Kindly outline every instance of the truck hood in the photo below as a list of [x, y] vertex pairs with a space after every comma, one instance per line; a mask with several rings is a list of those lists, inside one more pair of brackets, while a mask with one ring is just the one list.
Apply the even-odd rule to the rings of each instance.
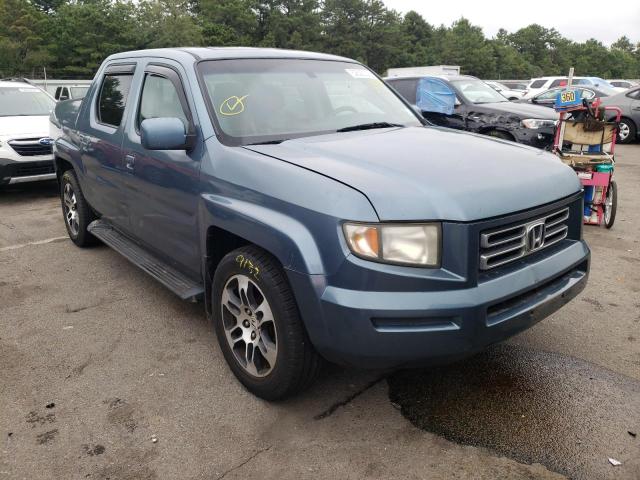
[[489, 111], [492, 113], [500, 113], [509, 114], [517, 116], [520, 120], [530, 118], [549, 120], [557, 120], [560, 116], [552, 109], [538, 105], [534, 105], [529, 103], [509, 102], [498, 102], [494, 103], [480, 104], [470, 106], [469, 109], [479, 111]]
[[49, 116], [11, 116], [9, 117], [0, 117], [0, 137], [7, 139], [19, 137], [26, 138], [47, 137], [49, 129]]
[[432, 127], [409, 127], [334, 134], [290, 140], [277, 145], [257, 145], [244, 148], [291, 163], [334, 179], [361, 191], [370, 201], [382, 221], [427, 220], [472, 221], [520, 211], [555, 201], [579, 191], [581, 187], [575, 173], [552, 154], [510, 142], [452, 130]]

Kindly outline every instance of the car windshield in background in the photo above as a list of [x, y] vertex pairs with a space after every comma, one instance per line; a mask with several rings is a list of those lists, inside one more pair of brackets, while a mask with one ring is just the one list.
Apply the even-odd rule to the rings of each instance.
[[41, 116], [48, 115], [55, 105], [55, 101], [39, 89], [28, 86], [18, 86], [14, 87], [0, 87], [0, 117], [13, 116]]
[[243, 59], [200, 62], [199, 69], [203, 78], [215, 122], [226, 144], [241, 145], [284, 141], [288, 139], [336, 132], [343, 129], [382, 128], [387, 125], [417, 126], [421, 124], [412, 110], [397, 97], [386, 84], [361, 65], [346, 62], [293, 59]]
[[472, 79], [465, 79], [463, 80], [453, 80], [451, 82], [459, 91], [467, 101], [476, 104], [506, 102], [510, 101], [484, 82], [480, 80]]

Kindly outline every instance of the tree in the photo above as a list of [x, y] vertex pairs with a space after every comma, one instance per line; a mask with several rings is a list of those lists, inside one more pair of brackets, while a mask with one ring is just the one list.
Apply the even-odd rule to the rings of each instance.
[[154, 48], [188, 46], [199, 46], [203, 44], [202, 28], [190, 10], [192, 6], [188, 0], [143, 0], [138, 7], [139, 27], [142, 33], [142, 48]]
[[594, 39], [581, 43], [570, 41], [554, 29], [533, 24], [511, 33], [501, 28], [493, 39], [487, 39], [479, 27], [462, 18], [450, 26], [435, 26], [413, 10], [402, 16], [384, 6], [383, 0], [0, 0], [0, 75], [39, 75], [45, 66], [50, 76], [84, 78], [91, 78], [104, 58], [113, 53], [126, 50], [172, 46], [227, 45], [262, 46], [320, 51], [341, 55], [362, 61], [381, 74], [391, 67], [430, 65], [446, 63], [460, 65], [463, 72], [483, 77], [526, 78], [533, 76], [566, 74], [570, 66], [576, 66], [576, 74], [636, 78], [640, 77], [640, 45], [623, 35], [609, 47]]
[[47, 50], [43, 33], [47, 28], [48, 18], [31, 4], [22, 0], [3, 0], [0, 4], [0, 75], [9, 76], [18, 74], [33, 75], [32, 69], [46, 66], [52, 61], [52, 57]]
[[453, 24], [451, 28], [445, 33], [442, 50], [442, 62], [446, 64], [459, 65], [463, 68], [463, 73], [477, 76], [485, 78], [493, 78], [496, 74], [496, 62], [492, 46], [485, 38], [481, 28], [473, 25], [465, 18], [462, 18]]

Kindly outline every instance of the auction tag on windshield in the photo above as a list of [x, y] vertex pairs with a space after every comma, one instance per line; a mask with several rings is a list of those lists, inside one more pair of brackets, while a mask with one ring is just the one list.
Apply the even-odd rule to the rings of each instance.
[[345, 69], [346, 72], [350, 75], [355, 78], [364, 79], [374, 79], [376, 78], [374, 74], [370, 71], [366, 69]]

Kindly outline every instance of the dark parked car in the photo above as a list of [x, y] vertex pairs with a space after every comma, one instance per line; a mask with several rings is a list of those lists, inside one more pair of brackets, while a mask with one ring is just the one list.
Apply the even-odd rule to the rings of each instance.
[[[373, 368], [412, 365], [465, 357], [527, 328], [566, 304], [586, 286], [590, 252], [582, 237], [583, 204], [581, 186], [574, 172], [551, 154], [502, 141], [424, 125], [420, 116], [373, 72], [353, 59], [307, 52], [241, 48], [178, 48], [119, 53], [104, 60], [85, 99], [58, 102], [50, 121], [65, 224], [71, 240], [82, 248], [99, 238], [186, 300], [203, 300], [217, 335], [220, 349], [234, 374], [251, 392], [268, 399], [283, 398], [311, 384], [323, 357], [341, 363]], [[69, 263], [87, 261], [87, 256], [68, 251]]]
[[640, 124], [640, 87], [636, 87], [627, 91], [603, 99], [603, 104], [609, 106], [618, 106], [622, 111], [622, 118], [619, 127], [619, 141], [622, 143], [631, 143], [638, 137]]
[[[511, 102], [484, 82], [472, 76], [429, 76], [425, 77], [397, 78], [386, 79], [408, 102], [417, 106], [427, 120], [436, 125], [484, 134], [541, 148], [548, 148], [552, 146], [555, 127], [558, 116], [555, 112], [543, 107]], [[447, 96], [454, 97], [455, 104], [452, 111], [440, 108], [446, 101]], [[424, 100], [421, 104], [419, 96]]]
[[[566, 89], [568, 87], [559, 87], [547, 90], [530, 98], [519, 100], [518, 103], [528, 103], [553, 108], [555, 104], [556, 98], [558, 93]], [[598, 89], [590, 87], [573, 87], [573, 90], [580, 90], [582, 99], [591, 100], [595, 98], [602, 98], [617, 94], [616, 90], [606, 89], [602, 88]]]

